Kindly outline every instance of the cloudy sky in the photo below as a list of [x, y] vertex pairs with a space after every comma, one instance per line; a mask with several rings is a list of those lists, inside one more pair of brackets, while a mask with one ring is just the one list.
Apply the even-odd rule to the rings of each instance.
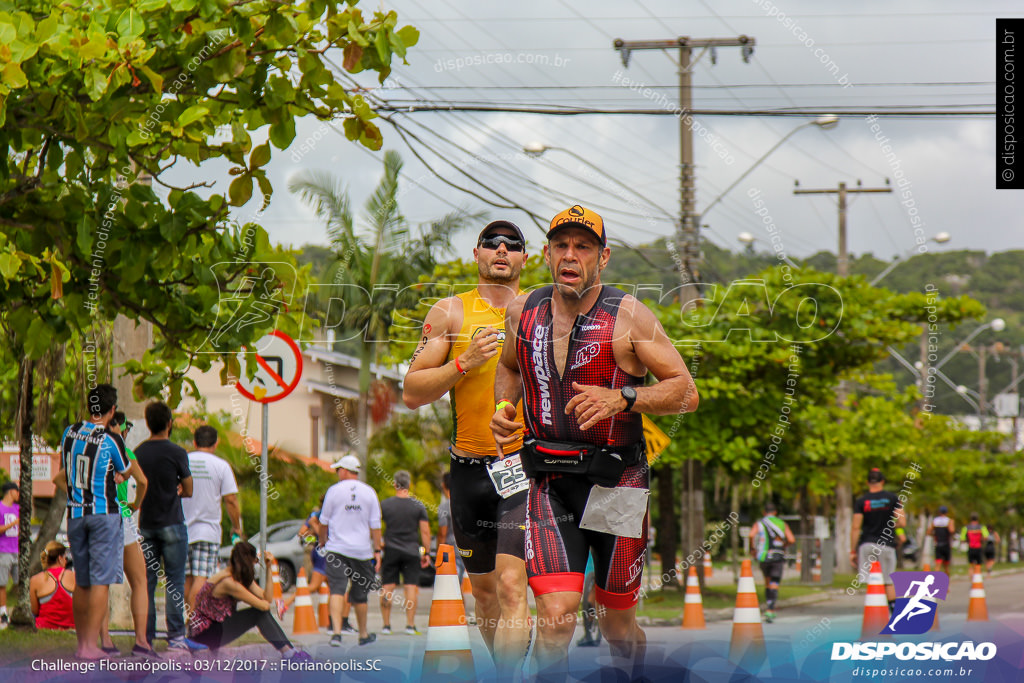
[[[673, 109], [678, 99], [677, 51], [634, 51], [626, 68], [612, 41], [752, 36], [757, 44], [747, 64], [736, 46], [701, 54], [693, 67], [693, 102], [702, 134], [694, 137], [698, 211], [702, 211], [776, 143], [802, 125], [703, 217], [704, 235], [717, 245], [738, 249], [737, 235], [746, 231], [766, 240], [768, 234], [749, 195], [758, 190], [790, 256], [799, 258], [823, 249], [835, 250], [837, 215], [835, 195], [793, 196], [794, 180], [803, 188], [836, 188], [839, 182], [878, 188], [901, 177], [908, 194], [863, 194], [850, 198], [849, 233], [850, 251], [891, 258], [915, 247], [913, 208], [925, 236], [948, 231], [953, 240], [933, 250], [975, 248], [991, 252], [1024, 247], [1020, 192], [995, 188], [995, 55], [995, 17], [1019, 15], [1018, 2], [820, 2], [809, 0], [607, 0], [487, 3], [458, 0], [396, 0], [379, 3], [422, 31], [420, 42], [375, 97], [404, 109], [392, 118], [410, 137], [411, 150], [394, 126], [381, 121], [386, 149], [396, 149], [405, 160], [401, 206], [411, 223], [425, 222], [456, 207], [489, 211], [491, 218], [508, 218], [521, 224], [535, 249], [543, 234], [523, 208], [545, 219], [576, 202], [603, 213], [610, 234], [634, 245], [672, 233], [679, 210], [679, 119], [673, 115], [588, 114], [573, 116], [510, 112], [416, 112], [416, 108], [442, 105], [574, 110]], [[276, 153], [269, 169], [277, 192], [262, 220], [273, 239], [284, 244], [327, 243], [323, 226], [287, 188], [287, 180], [307, 169], [329, 170], [345, 180], [358, 207], [378, 180], [382, 155], [362, 149], [331, 128], [312, 120], [302, 122], [293, 149]], [[841, 117], [831, 131], [805, 124], [831, 112]], [[555, 147], [536, 159], [521, 153], [530, 142]], [[202, 170], [227, 188], [226, 167], [211, 165]], [[520, 208], [498, 208], [443, 181], [471, 190], [495, 204]], [[240, 220], [252, 220], [255, 202], [236, 213]], [[456, 240], [460, 250], [468, 250], [474, 238], [467, 233]], [[354, 80], [372, 88], [376, 83], [362, 75]], [[786, 116], [742, 114], [751, 111], [793, 114]], [[879, 116], [872, 131], [870, 113], [899, 116]]]

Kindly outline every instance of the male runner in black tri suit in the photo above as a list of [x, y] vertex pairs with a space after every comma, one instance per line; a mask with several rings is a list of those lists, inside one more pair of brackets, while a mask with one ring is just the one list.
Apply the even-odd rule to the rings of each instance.
[[[557, 215], [552, 221], [543, 255], [555, 284], [516, 298], [508, 307], [505, 327], [508, 338], [495, 374], [496, 411], [490, 423], [499, 447], [513, 443], [524, 425], [515, 421], [514, 406], [522, 397], [527, 436], [521, 454], [525, 471], [532, 477], [527, 514], [526, 547], [527, 571], [538, 609], [537, 664], [550, 675], [564, 662], [575, 627], [589, 552], [593, 549], [601, 630], [623, 670], [642, 658], [645, 636], [634, 620], [647, 541], [648, 470], [644, 453], [641, 414], [678, 414], [695, 411], [699, 397], [685, 364], [653, 313], [634, 297], [600, 283], [600, 273], [610, 258], [602, 217], [577, 205]], [[643, 387], [648, 370], [659, 383]]]
[[929, 525], [928, 534], [933, 537], [934, 545], [934, 556], [937, 570], [944, 571], [948, 576], [951, 560], [951, 541], [955, 533], [955, 525], [953, 519], [947, 515], [948, 511], [947, 506], [943, 505], [938, 508], [938, 514]]

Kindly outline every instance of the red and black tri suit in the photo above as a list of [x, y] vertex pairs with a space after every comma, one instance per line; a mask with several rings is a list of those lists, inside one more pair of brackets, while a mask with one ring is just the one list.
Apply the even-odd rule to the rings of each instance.
[[[570, 333], [564, 370], [559, 374], [554, 358], [552, 303], [553, 285], [532, 291], [524, 306], [517, 332], [517, 356], [524, 387], [524, 413], [528, 438], [603, 446], [636, 447], [643, 439], [642, 415], [627, 411], [602, 420], [585, 431], [579, 428], [575, 415], [565, 415], [565, 406], [574, 397], [573, 382], [617, 389], [644, 384], [644, 378], [631, 375], [616, 365], [613, 350], [613, 335], [621, 301], [626, 292], [604, 285], [596, 302], [588, 312], [577, 317]], [[527, 510], [526, 559], [530, 586], [536, 595], [562, 591], [582, 592], [589, 550], [593, 552], [598, 603], [614, 609], [625, 609], [637, 604], [649, 522], [644, 516], [642, 537], [635, 539], [578, 528], [592, 485], [586, 475], [538, 471], [532, 483]], [[616, 486], [648, 488], [648, 469], [642, 457], [640, 463], [627, 466]]]

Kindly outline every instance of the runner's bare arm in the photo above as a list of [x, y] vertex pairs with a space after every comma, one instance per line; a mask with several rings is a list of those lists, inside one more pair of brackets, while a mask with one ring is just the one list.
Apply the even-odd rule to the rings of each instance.
[[242, 526], [240, 514], [240, 506], [237, 494], [227, 494], [221, 498], [230, 520], [232, 533], [242, 534]]
[[504, 455], [503, 446], [516, 442], [515, 432], [526, 428], [523, 424], [515, 421], [516, 412], [515, 405], [519, 403], [523, 396], [522, 378], [516, 352], [518, 327], [526, 296], [522, 295], [513, 300], [506, 309], [505, 329], [506, 337], [496, 369], [494, 385], [494, 396], [495, 404], [501, 401], [508, 401], [512, 406], [506, 405], [500, 410], [495, 410], [490, 426], [495, 438], [499, 455]]
[[653, 415], [680, 414], [696, 411], [699, 403], [697, 388], [681, 356], [665, 332], [659, 320], [649, 308], [638, 302], [630, 317], [629, 337], [633, 344], [634, 352], [639, 360], [658, 380], [658, 384], [638, 388], [636, 401], [631, 411]]
[[141, 468], [136, 460], [130, 460], [130, 466], [128, 472], [129, 476], [135, 479], [136, 485], [135, 496], [135, 500], [130, 506], [133, 511], [139, 510], [148, 488], [148, 480], [143, 473]]
[[[632, 297], [626, 297], [620, 307], [620, 317], [623, 332], [632, 350], [633, 362], [641, 365], [640, 371], [649, 370], [658, 380], [658, 384], [636, 388], [637, 398], [630, 412], [654, 415], [679, 414], [696, 411], [699, 400], [696, 388], [683, 360], [667, 336], [653, 312]], [[578, 392], [566, 405], [565, 414], [575, 413], [578, 425], [584, 430], [624, 410], [627, 404], [619, 389], [573, 383], [573, 389]]]
[[451, 347], [450, 328], [450, 319], [454, 302], [453, 297], [440, 300], [433, 305], [425, 318], [420, 342], [410, 361], [410, 366], [404, 381], [402, 399], [408, 408], [414, 409], [438, 400], [454, 385], [461, 376], [453, 361], [445, 361]]

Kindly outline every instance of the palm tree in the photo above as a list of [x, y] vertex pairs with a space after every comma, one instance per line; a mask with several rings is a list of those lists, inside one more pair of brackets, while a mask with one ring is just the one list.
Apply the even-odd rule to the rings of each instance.
[[318, 217], [324, 220], [336, 258], [323, 277], [330, 299], [344, 303], [344, 320], [332, 320], [326, 301], [320, 307], [328, 325], [335, 326], [340, 323], [345, 330], [358, 334], [360, 366], [357, 423], [358, 452], [366, 463], [371, 365], [381, 357], [389, 342], [395, 310], [413, 308], [422, 293], [415, 288], [422, 275], [430, 275], [441, 258], [450, 255], [452, 235], [463, 228], [481, 221], [485, 215], [459, 209], [414, 230], [409, 225], [398, 205], [402, 160], [397, 152], [389, 151], [384, 154], [384, 175], [364, 206], [365, 212], [358, 224], [353, 214], [348, 192], [341, 179], [328, 172], [304, 172], [289, 183], [289, 189], [313, 207]]

